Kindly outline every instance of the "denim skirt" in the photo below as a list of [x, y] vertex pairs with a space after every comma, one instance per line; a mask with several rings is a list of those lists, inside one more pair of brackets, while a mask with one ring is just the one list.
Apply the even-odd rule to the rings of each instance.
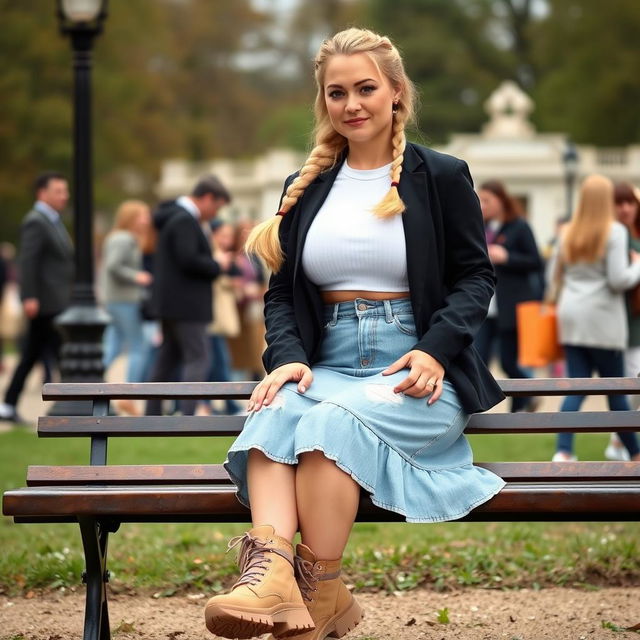
[[319, 450], [370, 494], [372, 502], [380, 507], [403, 515], [408, 522], [432, 522], [458, 519], [499, 492], [505, 483], [499, 476], [472, 464], [472, 452], [464, 433], [468, 418], [451, 383], [445, 379], [441, 398], [430, 406], [425, 399], [394, 393], [393, 388], [408, 375], [408, 368], [384, 377], [381, 372], [416, 345], [417, 337], [410, 301], [406, 299], [374, 301], [359, 298], [353, 301], [325, 306], [324, 332], [319, 359], [312, 368], [313, 381], [304, 394], [299, 393], [295, 382], [285, 383], [268, 406], [250, 414], [241, 433], [230, 449], [224, 465], [237, 487], [238, 500], [249, 507], [246, 474], [249, 449], [259, 449], [271, 460], [295, 466], [301, 453]]

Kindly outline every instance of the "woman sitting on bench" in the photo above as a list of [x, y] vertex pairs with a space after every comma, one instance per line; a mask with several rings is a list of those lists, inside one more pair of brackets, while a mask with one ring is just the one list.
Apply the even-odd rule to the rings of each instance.
[[[484, 319], [494, 287], [494, 273], [488, 259], [481, 212], [465, 162], [405, 141], [405, 127], [414, 117], [415, 90], [404, 71], [400, 55], [389, 39], [366, 30], [349, 29], [324, 42], [314, 62], [317, 83], [315, 145], [301, 170], [287, 179], [278, 215], [254, 229], [246, 249], [263, 257], [273, 271], [265, 301], [267, 347], [263, 359], [268, 373], [252, 394], [245, 428], [231, 448], [225, 466], [237, 487], [239, 501], [250, 506], [254, 528], [229, 544], [240, 545], [239, 563], [242, 575], [229, 594], [214, 596], [205, 607], [206, 627], [218, 636], [247, 638], [270, 632], [277, 638], [302, 634], [306, 640], [343, 636], [362, 619], [361, 609], [340, 578], [341, 557], [357, 511], [362, 487], [377, 506], [405, 515], [408, 522], [433, 522], [459, 519], [500, 491], [504, 480], [472, 464], [472, 452], [463, 432], [471, 413], [487, 410], [504, 397], [471, 344]], [[294, 553], [291, 542], [299, 528], [302, 541]]]

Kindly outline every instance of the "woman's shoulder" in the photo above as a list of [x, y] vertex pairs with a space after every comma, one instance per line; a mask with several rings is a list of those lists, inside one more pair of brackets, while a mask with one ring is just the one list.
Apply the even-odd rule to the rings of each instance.
[[109, 233], [107, 237], [111, 242], [118, 243], [135, 243], [136, 241], [134, 234], [127, 230], [123, 229], [115, 229]]
[[105, 251], [114, 250], [123, 247], [132, 247], [137, 245], [136, 239], [134, 235], [128, 231], [120, 229], [117, 229], [110, 232], [105, 239], [104, 247]]
[[610, 229], [609, 238], [609, 244], [613, 244], [628, 243], [628, 232], [626, 227], [621, 223], [617, 221], [613, 221]]
[[300, 170], [298, 170], [293, 173], [287, 176], [284, 182], [284, 189], [286, 190], [291, 183], [300, 175]]
[[420, 144], [409, 142], [406, 146], [418, 155], [430, 169], [433, 173], [451, 173], [456, 171], [463, 167], [466, 167], [466, 162], [455, 156], [442, 152], [440, 152]]
[[531, 227], [527, 219], [521, 215], [519, 215], [514, 218], [504, 223], [503, 227], [508, 227], [515, 230], [523, 230], [530, 229]]

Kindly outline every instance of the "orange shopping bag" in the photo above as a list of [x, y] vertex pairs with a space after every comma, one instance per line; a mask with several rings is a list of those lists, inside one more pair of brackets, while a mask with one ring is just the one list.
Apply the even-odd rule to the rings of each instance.
[[558, 334], [556, 308], [555, 304], [539, 301], [530, 301], [517, 304], [516, 311], [518, 338], [518, 360], [520, 365], [526, 367], [542, 367], [563, 358], [562, 348], [558, 340]]

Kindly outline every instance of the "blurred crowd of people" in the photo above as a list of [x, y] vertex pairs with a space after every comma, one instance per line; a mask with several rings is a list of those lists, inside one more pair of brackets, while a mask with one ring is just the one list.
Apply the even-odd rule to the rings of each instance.
[[[104, 334], [103, 354], [106, 374], [119, 356], [126, 359], [124, 379], [128, 382], [213, 381], [260, 379], [264, 373], [260, 356], [264, 348], [263, 297], [267, 279], [261, 263], [245, 253], [242, 247], [253, 224], [247, 220], [234, 224], [217, 217], [220, 209], [231, 201], [231, 195], [215, 176], [205, 176], [195, 185], [191, 193], [159, 204], [154, 211], [143, 200], [124, 200], [115, 210], [112, 227], [97, 247], [98, 275], [95, 294], [112, 319]], [[0, 338], [16, 340], [21, 355], [0, 408], [0, 419], [23, 424], [17, 408], [26, 377], [37, 363], [44, 366], [43, 381], [51, 380], [56, 367], [60, 340], [53, 321], [70, 303], [73, 278], [73, 248], [61, 218], [68, 201], [68, 184], [61, 174], [42, 174], [35, 185], [36, 204], [23, 221], [18, 262], [13, 260], [11, 244], [0, 247], [0, 287], [3, 302], [0, 317]], [[238, 413], [242, 408], [232, 400], [218, 407], [188, 401], [172, 409], [187, 414]], [[120, 400], [115, 407], [118, 412], [137, 415], [145, 409], [132, 401]], [[145, 413], [154, 414], [166, 408], [149, 401]]]
[[[603, 377], [640, 376], [640, 289], [637, 306], [634, 302], [640, 283], [640, 202], [638, 190], [626, 183], [615, 184], [603, 175], [586, 176], [581, 186], [577, 205], [571, 217], [559, 221], [556, 236], [550, 240], [544, 260], [539, 250], [520, 204], [498, 180], [492, 180], [480, 185], [478, 192], [483, 213], [488, 252], [497, 276], [496, 290], [487, 317], [476, 338], [476, 347], [487, 364], [497, 352], [502, 369], [511, 378], [529, 378], [533, 373], [518, 362], [519, 327], [517, 321], [518, 303], [544, 299], [557, 303], [559, 340], [565, 353], [564, 375], [574, 378], [590, 377], [595, 374]], [[612, 435], [604, 456], [617, 460], [640, 459], [640, 451], [636, 434], [627, 432]], [[577, 460], [573, 448], [573, 434], [563, 433], [558, 436], [554, 462]], [[511, 411], [537, 410], [538, 399], [512, 398]], [[578, 411], [585, 396], [569, 396], [562, 402], [561, 411]], [[608, 397], [610, 410], [628, 410], [630, 406], [627, 396]]]
[[[104, 335], [104, 364], [107, 372], [120, 355], [126, 358], [126, 382], [225, 381], [263, 377], [261, 354], [264, 348], [263, 298], [267, 278], [262, 262], [244, 252], [244, 243], [253, 225], [249, 220], [233, 224], [217, 216], [232, 196], [215, 175], [201, 177], [190, 193], [160, 204], [154, 210], [142, 200], [126, 200], [115, 210], [113, 226], [99, 245], [97, 295], [112, 320]], [[583, 180], [574, 214], [558, 221], [556, 236], [540, 251], [522, 205], [498, 179], [485, 182], [477, 190], [483, 213], [488, 253], [496, 272], [497, 285], [486, 319], [474, 344], [487, 364], [495, 358], [509, 378], [530, 378], [535, 372], [519, 364], [517, 308], [520, 302], [548, 299], [550, 290], [557, 304], [559, 336], [566, 360], [553, 366], [551, 372], [572, 377], [640, 375], [640, 194], [633, 185], [594, 175]], [[16, 408], [27, 375], [38, 361], [43, 365], [43, 380], [50, 380], [56, 364], [59, 339], [53, 320], [69, 304], [73, 275], [73, 246], [60, 216], [68, 202], [68, 183], [63, 175], [51, 172], [38, 177], [35, 186], [35, 204], [24, 220], [18, 261], [11, 244], [0, 245], [0, 290], [3, 302], [0, 317], [0, 363], [2, 367], [2, 339], [21, 337], [18, 342], [21, 355], [0, 407], [0, 419], [21, 421]], [[169, 409], [187, 414], [238, 413], [243, 409], [231, 399], [220, 406], [188, 400], [177, 407], [162, 407], [158, 401], [149, 401], [144, 409], [151, 416]], [[622, 460], [640, 457], [635, 433], [612, 434], [605, 456]], [[559, 435], [554, 461], [575, 460], [572, 434]], [[539, 399], [513, 398], [510, 411], [536, 411]], [[115, 407], [121, 413], [140, 414], [144, 408], [124, 399]], [[563, 400], [563, 411], [578, 411], [584, 398], [574, 395]], [[630, 405], [626, 396], [611, 396], [609, 402], [611, 410], [627, 410]]]
[[[266, 286], [265, 274], [260, 262], [247, 256], [242, 248], [252, 222], [232, 224], [218, 217], [219, 210], [231, 201], [231, 195], [215, 176], [204, 176], [194, 187], [191, 193], [159, 204], [153, 214], [146, 203], [136, 200], [124, 201], [117, 210], [113, 227], [102, 244], [100, 297], [113, 320], [105, 335], [104, 363], [107, 370], [118, 356], [124, 353], [127, 358], [126, 382], [227, 381], [234, 379], [258, 379], [264, 374], [260, 357], [264, 347], [264, 327], [262, 319], [262, 299]], [[186, 414], [238, 413], [242, 408], [231, 400], [219, 407], [187, 400], [174, 409]], [[116, 407], [122, 412], [137, 414], [142, 409], [130, 401], [121, 401]], [[148, 401], [145, 412], [151, 416], [164, 410], [159, 401]]]

